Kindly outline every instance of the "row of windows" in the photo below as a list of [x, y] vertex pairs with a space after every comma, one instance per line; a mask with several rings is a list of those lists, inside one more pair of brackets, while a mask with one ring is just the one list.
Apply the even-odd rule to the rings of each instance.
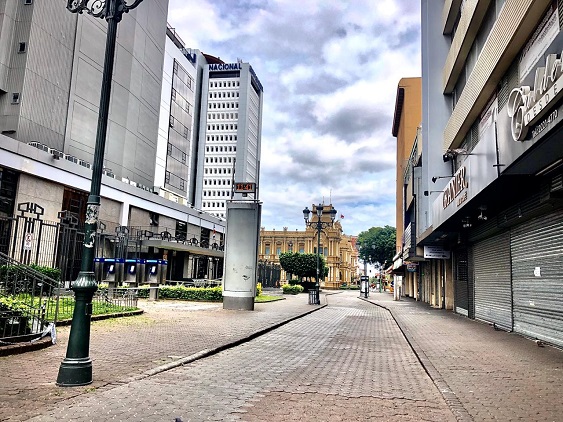
[[205, 160], [206, 163], [224, 163], [222, 162], [228, 163], [232, 163], [232, 157], [224, 157], [224, 161], [223, 162], [223, 157], [206, 157]]
[[184, 179], [177, 176], [173, 174], [169, 171], [165, 171], [165, 183], [175, 187], [181, 190], [187, 189], [186, 188], [186, 182]]
[[210, 146], [206, 146], [206, 152], [236, 152], [236, 146]]
[[209, 168], [205, 168], [204, 171], [205, 174], [231, 174], [231, 168], [215, 168], [211, 169]]
[[174, 59], [173, 68], [173, 72], [186, 87], [193, 91], [194, 81], [193, 79], [188, 73], [179, 63], [176, 59]]
[[231, 191], [230, 190], [226, 190], [224, 191], [203, 191], [203, 196], [214, 196], [212, 197], [219, 196], [230, 196]]
[[175, 128], [176, 131], [181, 134], [184, 138], [188, 139], [189, 135], [189, 128], [185, 126], [176, 119], [171, 115], [169, 117], [169, 125], [171, 128]]
[[209, 109], [213, 109], [230, 108], [234, 109], [239, 107], [239, 106], [238, 102], [232, 103], [226, 103], [220, 102], [222, 103], [209, 103]]
[[[323, 248], [320, 249], [320, 255], [328, 256], [328, 248], [325, 247], [323, 251]], [[265, 255], [270, 255], [271, 249], [270, 245], [265, 245]], [[276, 255], [280, 255], [282, 251], [282, 249], [280, 246], [276, 247]], [[299, 248], [299, 253], [304, 253], [304, 245], [300, 243]], [[292, 251], [294, 247], [290, 246], [289, 245], [288, 250], [288, 251]], [[316, 254], [317, 249], [315, 246], [314, 249], [313, 253]]]
[[229, 179], [213, 179], [209, 180], [205, 179], [204, 181], [204, 185], [229, 185], [231, 184], [231, 180]]
[[237, 135], [220, 135], [214, 136], [216, 135], [207, 135], [207, 141], [237, 141]]
[[234, 119], [232, 120], [238, 119], [238, 113], [208, 113], [208, 120], [217, 119]]
[[214, 208], [219, 207], [225, 207], [225, 203], [223, 202], [203, 202], [203, 207], [210, 207]]
[[220, 124], [222, 125], [216, 124], [218, 125], [212, 124], [208, 124], [207, 127], [208, 131], [213, 130], [238, 130], [238, 124]]
[[178, 94], [177, 90], [173, 88], [171, 92], [171, 97], [172, 101], [176, 103], [179, 107], [183, 109], [190, 115], [192, 115], [192, 108], [190, 104], [182, 95]]
[[178, 148], [170, 143], [168, 143], [167, 148], [167, 155], [172, 157], [180, 161], [184, 164], [186, 163], [186, 159], [187, 157], [186, 153], [182, 151]]
[[239, 96], [239, 92], [237, 91], [233, 92], [210, 92], [209, 94], [209, 98], [231, 98], [229, 97], [238, 98]]
[[218, 88], [225, 87], [236, 87], [240, 86], [240, 82], [238, 81], [210, 81], [210, 87], [220, 87]]

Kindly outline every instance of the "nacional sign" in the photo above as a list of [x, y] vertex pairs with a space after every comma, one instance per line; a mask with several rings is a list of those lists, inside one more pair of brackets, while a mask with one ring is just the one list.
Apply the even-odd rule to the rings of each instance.
[[513, 89], [509, 96], [507, 107], [507, 111], [508, 115], [511, 119], [511, 131], [514, 141], [521, 141], [525, 140], [529, 126], [539, 119], [547, 110], [547, 105], [554, 102], [561, 96], [563, 85], [563, 62], [562, 58], [557, 58], [557, 54], [549, 54], [546, 59], [546, 66], [538, 68], [536, 70], [534, 86], [532, 91], [529, 86], [523, 86]]
[[209, 70], [212, 71], [238, 71], [242, 70], [242, 64], [240, 63], [224, 63], [220, 64], [209, 64]]

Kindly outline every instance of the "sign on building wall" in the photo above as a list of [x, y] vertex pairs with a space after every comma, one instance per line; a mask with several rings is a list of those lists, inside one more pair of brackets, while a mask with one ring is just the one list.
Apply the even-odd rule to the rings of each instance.
[[424, 258], [435, 259], [449, 259], [450, 257], [450, 251], [445, 250], [441, 247], [435, 246], [424, 246]]

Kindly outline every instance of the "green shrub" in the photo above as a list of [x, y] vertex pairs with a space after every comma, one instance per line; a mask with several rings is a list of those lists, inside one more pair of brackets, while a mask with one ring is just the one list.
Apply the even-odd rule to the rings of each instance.
[[339, 289], [348, 290], [359, 290], [360, 288], [360, 286], [358, 285], [352, 285], [354, 284], [348, 285], [344, 284], [340, 286]]
[[260, 282], [258, 282], [256, 286], [256, 292], [255, 297], [257, 297], [261, 295], [262, 293], [262, 286]]
[[[222, 302], [222, 287], [205, 288], [201, 288], [178, 286], [160, 286], [158, 296], [161, 299], [172, 299], [194, 301], [207, 301]], [[141, 286], [138, 291], [138, 298], [149, 298], [149, 286]]]
[[[0, 279], [6, 291], [14, 291], [17, 284], [19, 293], [27, 293], [35, 295], [50, 295], [53, 287], [58, 287], [58, 281], [60, 281], [61, 273], [60, 269], [34, 265], [36, 264], [28, 265], [19, 264], [21, 265], [0, 265]], [[36, 277], [30, 273], [30, 269], [34, 270], [55, 280], [57, 285], [53, 285], [45, 283], [35, 283]]]
[[288, 281], [289, 285], [293, 285], [291, 286], [299, 284], [299, 280], [297, 279], [292, 279]]
[[300, 285], [292, 285], [286, 284], [282, 286], [283, 292], [285, 294], [295, 294], [293, 295], [300, 293], [304, 291], [304, 288]]

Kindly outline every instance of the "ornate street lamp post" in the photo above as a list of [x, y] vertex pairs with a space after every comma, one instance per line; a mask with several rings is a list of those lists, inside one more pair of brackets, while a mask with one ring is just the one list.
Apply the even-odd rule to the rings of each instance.
[[112, 77], [116, 44], [117, 26], [123, 15], [138, 6], [143, 0], [67, 0], [67, 9], [73, 13], [81, 13], [85, 12], [97, 18], [105, 19], [108, 24], [97, 129], [90, 193], [87, 205], [85, 224], [85, 233], [80, 273], [72, 285], [72, 289], [75, 293], [75, 304], [66, 356], [60, 366], [56, 383], [60, 386], [77, 386], [90, 384], [92, 380], [92, 362], [89, 356], [90, 324], [92, 309], [92, 298], [97, 288], [93, 268], [94, 262], [95, 238], [98, 222], [101, 184], [110, 99]]
[[307, 206], [303, 211], [303, 215], [306, 225], [315, 229], [317, 233], [317, 250], [316, 281], [315, 285], [316, 295], [316, 303], [310, 303], [313, 304], [320, 304], [320, 294], [319, 296], [320, 286], [319, 282], [320, 278], [320, 235], [323, 228], [334, 226], [333, 225], [337, 212], [333, 207], [329, 212], [331, 221], [324, 222], [320, 220], [323, 213], [324, 206], [320, 204], [316, 206], [317, 221], [309, 221], [309, 217], [311, 213]]

